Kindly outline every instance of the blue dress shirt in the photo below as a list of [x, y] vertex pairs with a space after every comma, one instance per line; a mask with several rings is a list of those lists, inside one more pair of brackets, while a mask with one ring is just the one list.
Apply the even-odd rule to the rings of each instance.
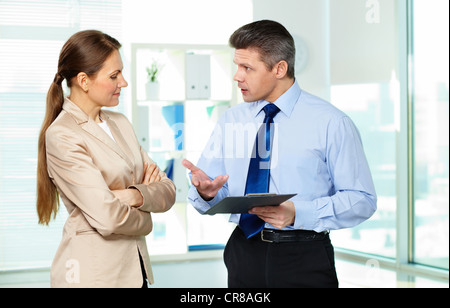
[[[274, 119], [275, 131], [272, 150], [269, 192], [280, 194], [298, 194], [291, 199], [295, 207], [295, 223], [289, 226], [285, 230], [299, 229], [312, 230], [318, 232], [353, 227], [368, 219], [376, 210], [377, 199], [370, 171], [364, 152], [359, 132], [350, 118], [332, 104], [301, 90], [296, 80], [292, 87], [273, 103], [281, 110]], [[205, 172], [212, 179], [220, 175], [229, 175], [229, 179], [213, 200], [207, 202], [200, 197], [195, 187], [191, 186], [188, 196], [190, 203], [202, 214], [212, 206], [227, 196], [243, 196], [249, 164], [257, 131], [264, 118], [263, 107], [269, 102], [263, 101], [242, 103], [227, 110], [218, 122], [208, 143], [199, 160], [197, 166]], [[230, 222], [239, 223], [239, 215], [231, 214]], [[276, 228], [266, 223], [265, 228]]]

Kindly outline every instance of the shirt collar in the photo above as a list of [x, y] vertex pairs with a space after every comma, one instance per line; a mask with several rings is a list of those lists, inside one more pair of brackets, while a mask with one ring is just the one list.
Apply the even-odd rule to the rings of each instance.
[[[288, 117], [290, 117], [294, 107], [298, 100], [300, 96], [302, 91], [295, 78], [294, 84], [283, 94], [273, 103], [280, 109], [281, 113], [282, 112]], [[251, 111], [255, 118], [269, 102], [264, 100], [260, 100], [252, 103]]]

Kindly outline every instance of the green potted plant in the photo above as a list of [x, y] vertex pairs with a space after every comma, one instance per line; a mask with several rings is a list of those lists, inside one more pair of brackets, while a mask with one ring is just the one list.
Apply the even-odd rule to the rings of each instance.
[[146, 96], [147, 100], [158, 100], [159, 98], [159, 87], [158, 76], [160, 72], [162, 67], [161, 66], [156, 60], [154, 60], [151, 65], [151, 66], [146, 68], [147, 74], [146, 92]]

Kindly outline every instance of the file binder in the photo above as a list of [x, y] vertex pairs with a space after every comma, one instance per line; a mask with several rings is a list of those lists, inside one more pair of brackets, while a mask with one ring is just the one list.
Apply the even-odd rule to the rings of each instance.
[[250, 209], [254, 207], [269, 206], [277, 206], [296, 195], [297, 194], [276, 194], [267, 193], [263, 194], [250, 194], [245, 196], [237, 197], [227, 197], [222, 200], [204, 213], [205, 215], [224, 214], [230, 213], [231, 214], [236, 214], [247, 213]]

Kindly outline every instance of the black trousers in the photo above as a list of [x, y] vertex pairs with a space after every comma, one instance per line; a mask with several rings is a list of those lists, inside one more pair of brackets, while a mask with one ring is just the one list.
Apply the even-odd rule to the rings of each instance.
[[147, 279], [147, 278], [144, 265], [140, 252], [138, 250], [139, 255], [141, 270], [143, 281], [142, 287], [140, 288], [148, 288]]
[[225, 264], [228, 270], [228, 287], [233, 288], [298, 288], [302, 287], [317, 288], [338, 288], [338, 282], [334, 260], [334, 250], [328, 235], [322, 240], [317, 240], [281, 243], [270, 243], [262, 241], [259, 234], [247, 240], [240, 227], [236, 227], [225, 248], [224, 255]]

